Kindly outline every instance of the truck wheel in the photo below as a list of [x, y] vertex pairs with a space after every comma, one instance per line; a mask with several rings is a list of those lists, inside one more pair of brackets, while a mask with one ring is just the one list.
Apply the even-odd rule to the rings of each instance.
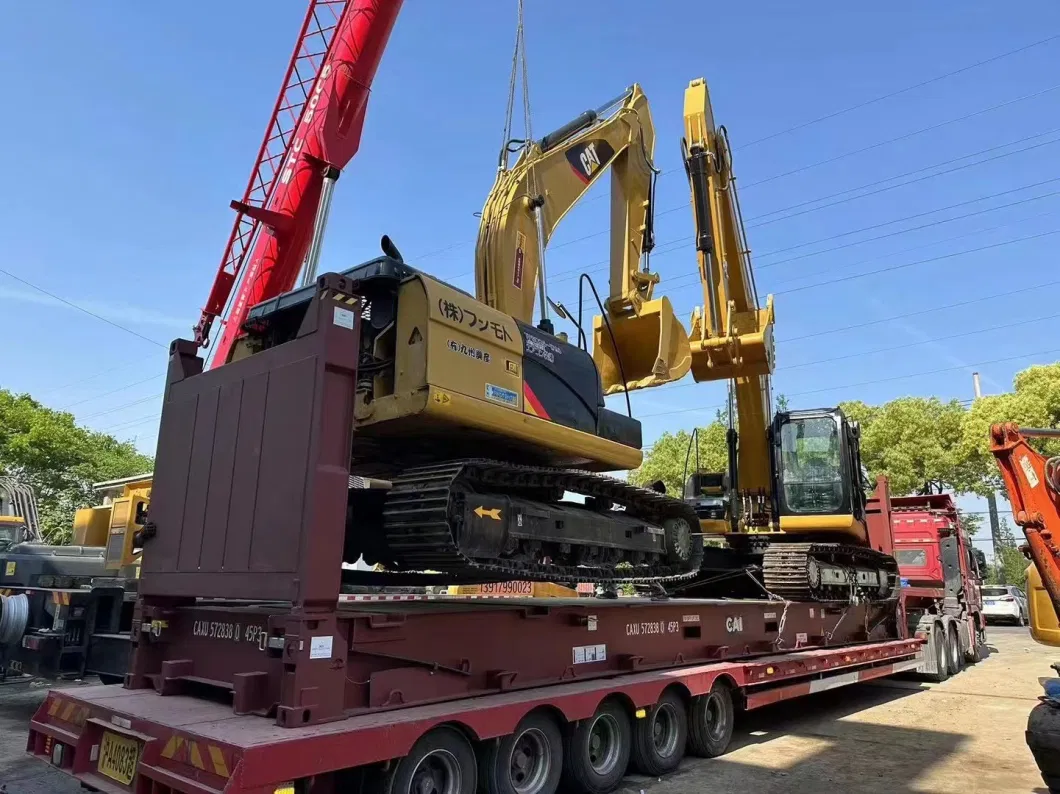
[[964, 655], [961, 649], [959, 634], [956, 624], [951, 624], [948, 632], [949, 638], [949, 669], [954, 676], [964, 670]]
[[983, 651], [985, 647], [986, 643], [985, 631], [979, 627], [979, 623], [978, 619], [974, 619], [974, 633], [972, 639], [972, 646], [967, 653], [966, 658], [971, 664], [976, 664], [982, 661], [984, 657]]
[[693, 698], [689, 718], [689, 751], [695, 756], [707, 758], [718, 757], [726, 751], [731, 740], [734, 722], [734, 707], [731, 688], [722, 680], [716, 679], [710, 693]]
[[687, 709], [681, 697], [672, 690], [664, 693], [658, 702], [647, 711], [646, 717], [636, 720], [633, 725], [633, 738], [631, 750], [631, 764], [636, 771], [648, 776], [660, 776], [676, 769], [684, 755], [687, 747], [688, 727]]
[[931, 681], [941, 683], [949, 678], [949, 652], [946, 631], [937, 623], [932, 626], [929, 647], [934, 654], [937, 672], [926, 677]]
[[467, 738], [454, 728], [440, 727], [430, 731], [418, 740], [407, 755], [399, 760], [386, 776], [382, 790], [388, 794], [475, 794], [477, 783], [477, 771], [474, 752]]
[[586, 794], [608, 794], [619, 786], [629, 763], [632, 730], [627, 712], [617, 703], [612, 701], [604, 701], [591, 718], [576, 723], [566, 738], [563, 749], [563, 770], [562, 779], [564, 787]]
[[480, 754], [479, 778], [484, 794], [554, 794], [558, 787], [563, 763], [563, 738], [554, 720], [542, 713], [531, 713], [522, 719], [513, 733], [488, 744]]

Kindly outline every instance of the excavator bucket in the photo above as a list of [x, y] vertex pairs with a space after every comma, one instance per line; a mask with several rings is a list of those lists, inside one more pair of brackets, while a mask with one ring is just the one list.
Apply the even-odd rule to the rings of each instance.
[[638, 313], [621, 316], [609, 315], [607, 324], [599, 314], [594, 319], [594, 335], [593, 358], [601, 377], [604, 393], [613, 394], [627, 389], [631, 391], [660, 385], [681, 379], [689, 372], [692, 360], [688, 336], [683, 326], [676, 317], [667, 297], [644, 301]]

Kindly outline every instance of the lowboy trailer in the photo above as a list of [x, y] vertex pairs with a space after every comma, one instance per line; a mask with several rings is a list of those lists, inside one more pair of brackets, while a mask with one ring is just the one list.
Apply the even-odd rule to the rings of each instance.
[[[123, 685], [51, 691], [32, 721], [27, 750], [96, 790], [118, 794], [323, 794], [356, 791], [473, 793], [478, 785], [487, 793], [553, 794], [563, 777], [567, 789], [597, 794], [615, 790], [629, 767], [654, 775], [668, 772], [686, 752], [712, 757], [726, 751], [735, 711], [917, 668], [924, 639], [909, 636], [901, 599], [879, 603], [803, 603], [772, 599], [602, 599], [343, 596], [343, 584], [371, 582], [372, 572], [342, 570], [347, 533], [357, 529], [349, 472], [358, 360], [358, 284], [334, 273], [319, 277], [310, 309], [294, 340], [205, 372], [196, 345], [178, 340], [172, 346], [133, 631], [134, 656]], [[891, 526], [886, 498], [880, 504], [882, 526]], [[424, 572], [409, 577], [420, 585], [439, 578]]]
[[[915, 669], [920, 663], [920, 639], [891, 639], [897, 627], [879, 608], [753, 601], [551, 599], [495, 600], [442, 597], [388, 601], [343, 600], [337, 613], [340, 633], [350, 641], [344, 664], [339, 667], [343, 716], [289, 729], [277, 725], [314, 720], [314, 704], [303, 694], [305, 708], [269, 718], [269, 705], [284, 687], [286, 644], [270, 642], [290, 610], [268, 605], [233, 607], [207, 603], [180, 611], [163, 631], [178, 658], [161, 662], [152, 689], [105, 686], [51, 692], [32, 720], [28, 752], [66, 771], [89, 788], [106, 792], [263, 794], [353, 791], [355, 777], [366, 790], [415, 792], [437, 783], [439, 791], [473, 792], [477, 776], [485, 775], [486, 791], [511, 791], [513, 783], [538, 781], [517, 791], [553, 792], [561, 775], [581, 791], [604, 792], [616, 788], [629, 767], [655, 776], [672, 770], [686, 752], [707, 757], [721, 755], [730, 743], [735, 709], [753, 709], [794, 697]], [[337, 657], [325, 638], [302, 638], [310, 656]]]

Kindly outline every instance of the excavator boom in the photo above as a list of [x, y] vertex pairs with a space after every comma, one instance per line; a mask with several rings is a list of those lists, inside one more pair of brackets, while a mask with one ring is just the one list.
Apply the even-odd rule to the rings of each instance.
[[772, 296], [768, 297], [765, 309], [759, 306], [732, 173], [731, 157], [723, 127], [716, 128], [705, 79], [691, 81], [684, 96], [685, 165], [691, 189], [698, 267], [703, 293], [703, 308], [693, 311], [689, 336], [691, 351], [691, 369], [696, 382], [730, 380], [734, 385], [739, 433], [737, 464], [740, 491], [757, 495], [768, 503], [772, 488], [768, 434], [771, 417], [769, 377], [774, 365]]
[[1041, 583], [1028, 582], [1028, 596], [1032, 636], [1045, 645], [1060, 646], [1060, 624], [1057, 617], [1060, 613], [1060, 546], [1054, 533], [1060, 533], [1060, 457], [1047, 458], [1031, 446], [1029, 438], [1060, 438], [1060, 430], [1023, 428], [1011, 423], [994, 425], [991, 429], [991, 448], [1005, 483], [1015, 522], [1023, 529], [1034, 568]]
[[610, 290], [606, 305], [610, 322], [609, 333], [596, 336], [594, 354], [606, 392], [658, 385], [684, 377], [691, 364], [686, 335], [665, 298], [652, 301], [652, 291], [659, 276], [639, 270], [642, 258], [652, 247], [652, 188], [655, 170], [652, 160], [655, 136], [648, 100], [637, 84], [599, 108], [585, 112], [560, 128], [525, 147], [509, 169], [505, 154], [482, 212], [476, 252], [476, 298], [519, 321], [531, 324], [536, 302], [542, 317], [541, 328], [550, 331], [544, 262], [547, 244], [560, 221], [609, 168], [611, 172]]

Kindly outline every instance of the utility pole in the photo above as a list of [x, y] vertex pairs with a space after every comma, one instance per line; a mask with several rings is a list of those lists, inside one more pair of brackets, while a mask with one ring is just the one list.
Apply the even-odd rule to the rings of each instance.
[[[1002, 558], [999, 518], [998, 514], [996, 496], [991, 490], [986, 497], [987, 501], [995, 568], [998, 584], [1005, 584], [1005, 576]], [[979, 372], [972, 372], [974, 395], [976, 399], [983, 397], [982, 396]]]

